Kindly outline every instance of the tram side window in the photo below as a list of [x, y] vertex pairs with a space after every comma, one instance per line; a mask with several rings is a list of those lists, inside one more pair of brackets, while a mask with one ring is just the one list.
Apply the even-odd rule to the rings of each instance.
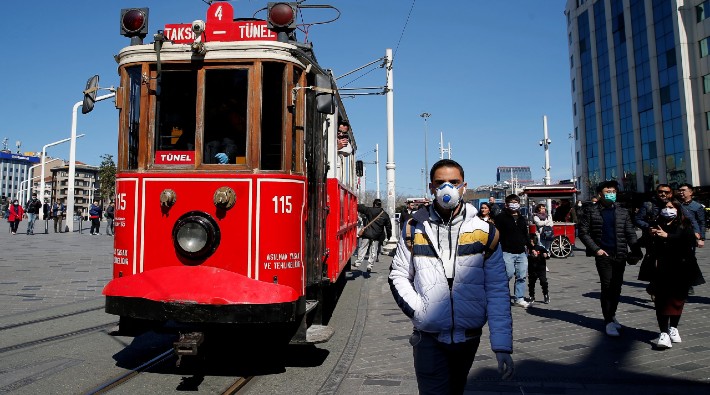
[[129, 100], [128, 129], [127, 138], [128, 142], [127, 147], [127, 169], [138, 169], [138, 163], [139, 130], [140, 122], [140, 111], [141, 83], [142, 79], [140, 66], [134, 66], [126, 69], [129, 80]]
[[204, 144], [203, 155], [203, 163], [224, 164], [246, 164], [248, 85], [248, 69], [208, 69], [205, 76]]
[[168, 70], [161, 73], [161, 94], [157, 96], [155, 138], [155, 151], [194, 151], [195, 147], [196, 104], [197, 72], [193, 70]]
[[284, 109], [283, 90], [285, 65], [281, 63], [264, 63], [263, 68], [263, 87], [261, 131], [261, 163], [260, 168], [263, 170], [281, 170], [283, 131], [283, 121]]

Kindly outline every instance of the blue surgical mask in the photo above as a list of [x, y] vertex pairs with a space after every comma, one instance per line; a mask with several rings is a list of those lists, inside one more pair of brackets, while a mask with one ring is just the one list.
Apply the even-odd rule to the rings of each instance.
[[604, 193], [604, 198], [609, 201], [614, 202], [616, 201], [616, 193]]

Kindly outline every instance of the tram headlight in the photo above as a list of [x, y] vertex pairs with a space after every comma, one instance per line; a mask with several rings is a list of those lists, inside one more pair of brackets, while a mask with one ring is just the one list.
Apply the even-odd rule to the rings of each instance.
[[220, 241], [220, 233], [218, 225], [212, 217], [206, 213], [198, 211], [192, 211], [181, 216], [175, 224], [172, 232], [174, 245], [177, 252], [183, 256], [192, 259], [203, 259], [209, 257], [216, 249]]

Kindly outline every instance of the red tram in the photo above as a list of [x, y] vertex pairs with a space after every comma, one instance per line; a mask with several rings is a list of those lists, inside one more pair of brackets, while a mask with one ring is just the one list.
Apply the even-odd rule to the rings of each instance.
[[[293, 342], [325, 342], [331, 332], [323, 324], [324, 309], [334, 304], [332, 289], [345, 270], [356, 244], [355, 156], [338, 154], [336, 137], [339, 121], [347, 119], [333, 76], [316, 62], [311, 46], [294, 41], [293, 31], [298, 3], [269, 3], [267, 20], [235, 19], [233, 7], [224, 1], [210, 4], [205, 21], [166, 25], [151, 44], [141, 44], [147, 32], [148, 9], [122, 9], [121, 30], [132, 42], [116, 56], [121, 83], [115, 95], [119, 116], [113, 279], [105, 286], [106, 312], [120, 316], [119, 331], [127, 334], [151, 325], [170, 322], [197, 327], [223, 324], [233, 329], [280, 325]], [[348, 134], [353, 153], [356, 147], [351, 129]]]

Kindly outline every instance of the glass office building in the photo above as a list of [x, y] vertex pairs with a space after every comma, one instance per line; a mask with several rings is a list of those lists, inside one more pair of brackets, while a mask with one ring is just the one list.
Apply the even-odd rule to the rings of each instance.
[[674, 187], [686, 181], [694, 185], [710, 185], [710, 55], [710, 0], [568, 0], [565, 11], [570, 55], [570, 73], [577, 173], [584, 198], [588, 198], [600, 181], [614, 179], [621, 183], [623, 190], [631, 192], [649, 192], [659, 183], [667, 183]]

